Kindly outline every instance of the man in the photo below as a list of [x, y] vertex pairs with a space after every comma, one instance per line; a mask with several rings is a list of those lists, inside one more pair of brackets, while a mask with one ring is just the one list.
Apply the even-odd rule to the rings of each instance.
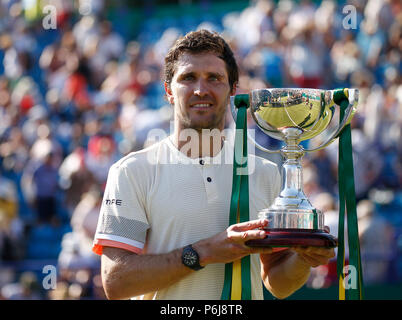
[[310, 267], [326, 264], [333, 255], [333, 250], [307, 248], [303, 249], [290, 249], [275, 253], [269, 248], [252, 249], [244, 244], [247, 240], [265, 238], [265, 233], [259, 229], [267, 225], [267, 220], [256, 220], [258, 211], [270, 205], [280, 189], [280, 177], [276, 166], [266, 160], [251, 156], [249, 162], [254, 162], [254, 170], [250, 174], [250, 222], [228, 226], [233, 165], [221, 159], [233, 159], [233, 150], [221, 137], [230, 96], [234, 94], [238, 79], [238, 70], [232, 51], [219, 35], [203, 30], [190, 33], [176, 42], [167, 55], [165, 61], [165, 89], [167, 98], [174, 107], [174, 134], [146, 149], [129, 154], [111, 167], [109, 174], [93, 249], [102, 256], [102, 279], [106, 295], [110, 299], [126, 299], [139, 296], [144, 299], [220, 299], [224, 277], [224, 264], [251, 254], [251, 269], [252, 299], [263, 299], [261, 278], [266, 286], [277, 298], [285, 298], [303, 285], [309, 276]]

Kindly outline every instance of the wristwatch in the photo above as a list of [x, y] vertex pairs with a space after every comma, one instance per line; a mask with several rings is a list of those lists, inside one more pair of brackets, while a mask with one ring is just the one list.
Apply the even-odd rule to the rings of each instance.
[[183, 248], [182, 255], [182, 263], [186, 266], [194, 270], [199, 270], [203, 268], [205, 268], [199, 264], [199, 256], [197, 252], [192, 246], [191, 244]]

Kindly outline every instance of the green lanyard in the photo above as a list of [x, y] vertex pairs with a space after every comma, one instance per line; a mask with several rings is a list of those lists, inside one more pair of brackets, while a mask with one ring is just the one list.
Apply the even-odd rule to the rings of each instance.
[[[339, 283], [339, 299], [356, 300], [363, 299], [363, 284], [358, 227], [354, 178], [353, 158], [351, 136], [351, 128], [349, 123], [343, 129], [339, 137], [339, 162], [338, 169], [339, 191], [339, 211], [338, 242], [337, 272]], [[344, 273], [345, 261], [345, 242], [344, 238], [345, 228], [345, 212], [347, 219], [347, 229], [349, 249], [349, 266], [353, 266], [358, 274], [352, 272], [347, 276], [357, 276], [357, 279], [353, 279], [346, 290], [344, 286], [345, 277]], [[344, 118], [345, 111], [349, 104], [348, 98], [345, 94], [345, 90], [339, 90], [334, 93], [334, 102], [340, 106], [340, 120]]]
[[[234, 153], [232, 191], [230, 207], [229, 225], [249, 221], [249, 189], [248, 178], [247, 155], [247, 119], [248, 95], [235, 95], [235, 105], [238, 110], [237, 114], [236, 125]], [[241, 281], [241, 299], [250, 300], [251, 296], [250, 255], [241, 258], [241, 279], [234, 279]], [[225, 271], [224, 284], [221, 297], [222, 300], [228, 300], [232, 298], [232, 285], [233, 263], [227, 263], [225, 266]]]

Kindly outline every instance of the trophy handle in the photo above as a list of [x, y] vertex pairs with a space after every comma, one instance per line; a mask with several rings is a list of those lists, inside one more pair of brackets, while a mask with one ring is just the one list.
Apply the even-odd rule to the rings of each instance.
[[[356, 111], [356, 106], [358, 102], [359, 94], [359, 89], [349, 89], [345, 88], [344, 91], [345, 95], [349, 98], [349, 104], [345, 111], [343, 118], [338, 127], [327, 140], [317, 147], [312, 149], [304, 149], [304, 151], [309, 152], [317, 151], [324, 148], [332, 143], [338, 136], [341, 132], [345, 126], [349, 124], [353, 116]], [[330, 90], [333, 95], [337, 90]]]
[[[272, 154], [279, 153], [282, 151], [280, 150], [271, 150], [262, 146], [247, 132], [247, 136], [248, 138], [256, 147], [262, 151]], [[235, 96], [231, 96], [230, 98], [231, 102], [230, 104], [230, 108], [234, 121], [236, 121], [237, 117], [237, 115], [235, 103]]]

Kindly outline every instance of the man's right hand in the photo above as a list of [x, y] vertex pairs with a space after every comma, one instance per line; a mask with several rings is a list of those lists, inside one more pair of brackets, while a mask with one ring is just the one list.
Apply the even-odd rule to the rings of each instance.
[[266, 227], [269, 222], [265, 219], [261, 219], [235, 224], [230, 226], [224, 231], [216, 235], [206, 239], [201, 240], [193, 244], [193, 248], [197, 251], [200, 257], [200, 264], [203, 266], [213, 263], [228, 263], [239, 259], [250, 254], [256, 253], [271, 254], [273, 250], [272, 248], [255, 248], [249, 247], [244, 243], [249, 240], [258, 239], [262, 239], [266, 237], [266, 233], [261, 228]]

